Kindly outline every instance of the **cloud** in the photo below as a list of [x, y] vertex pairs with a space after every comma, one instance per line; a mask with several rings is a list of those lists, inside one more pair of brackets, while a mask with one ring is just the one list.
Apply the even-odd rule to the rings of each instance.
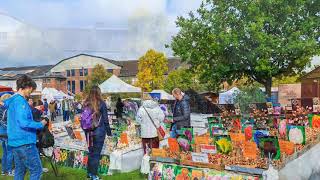
[[[135, 59], [139, 57], [150, 48], [165, 52], [169, 57], [173, 53], [168, 49], [164, 48], [164, 45], [169, 43], [173, 34], [177, 31], [174, 22], [178, 15], [183, 15], [199, 6], [201, 0], [28, 0], [28, 2], [21, 0], [11, 0], [9, 1], [0, 1], [0, 11], [16, 18], [26, 25], [16, 30], [15, 34], [20, 34], [11, 39], [6, 47], [1, 47], [0, 41], [0, 57], [2, 60], [0, 66], [23, 65], [46, 64], [53, 64], [64, 57], [64, 47], [71, 42], [64, 42], [62, 37], [54, 37], [46, 38], [44, 34], [48, 29], [57, 28], [80, 28], [91, 29], [98, 26], [100, 28], [124, 28], [128, 30], [127, 38], [127, 43], [115, 46], [122, 46], [120, 55], [106, 57], [116, 59], [119, 57], [126, 59]], [[92, 43], [96, 33], [92, 33], [92, 37], [88, 37]], [[0, 15], [0, 27], [1, 25], [1, 13]], [[97, 49], [102, 50], [99, 46]], [[109, 49], [102, 49], [108, 51]]]

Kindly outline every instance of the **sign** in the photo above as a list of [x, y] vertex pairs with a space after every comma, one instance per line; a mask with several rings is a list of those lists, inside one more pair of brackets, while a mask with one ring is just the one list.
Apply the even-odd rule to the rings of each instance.
[[293, 143], [289, 141], [287, 141], [279, 140], [280, 151], [288, 155], [290, 155], [294, 153], [294, 143]]
[[232, 142], [237, 143], [241, 143], [245, 141], [245, 135], [242, 133], [229, 133], [230, 137]]
[[170, 151], [176, 152], [180, 151], [179, 145], [176, 138], [168, 138], [168, 144]]
[[283, 84], [279, 85], [278, 91], [279, 103], [284, 106], [287, 105], [291, 105], [291, 103], [290, 99], [294, 99], [301, 98], [301, 84]]
[[254, 142], [247, 141], [243, 143], [243, 156], [247, 158], [254, 159], [258, 158], [257, 157], [257, 146], [255, 142]]
[[75, 138], [81, 141], [83, 140], [83, 139], [81, 135], [81, 131], [75, 130], [77, 131], [74, 131]]
[[208, 154], [204, 153], [195, 153], [193, 152], [191, 153], [192, 157], [192, 161], [194, 162], [205, 163], [209, 163]]
[[120, 138], [120, 143], [128, 145], [129, 144], [128, 140], [128, 136], [127, 133], [121, 133]]
[[193, 131], [194, 135], [200, 136], [205, 134], [208, 133], [208, 128], [193, 128]]
[[204, 153], [212, 154], [216, 154], [217, 150], [216, 151], [216, 146], [214, 145], [200, 145], [201, 152]]
[[199, 145], [204, 144], [206, 145], [209, 144], [209, 136], [199, 136], [195, 137], [195, 144]]
[[166, 151], [163, 149], [156, 148], [152, 148], [152, 156], [155, 157], [163, 157], [163, 158], [167, 157]]

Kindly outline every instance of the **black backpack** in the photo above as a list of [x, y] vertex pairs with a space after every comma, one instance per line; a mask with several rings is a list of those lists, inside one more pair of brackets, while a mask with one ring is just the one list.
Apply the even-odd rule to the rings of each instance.
[[[38, 133], [37, 137], [38, 135], [38, 142], [37, 144], [38, 148], [43, 149], [41, 148], [46, 148], [53, 147], [54, 145], [54, 137], [50, 131], [49, 132], [48, 124]], [[46, 117], [47, 122], [49, 121]]]

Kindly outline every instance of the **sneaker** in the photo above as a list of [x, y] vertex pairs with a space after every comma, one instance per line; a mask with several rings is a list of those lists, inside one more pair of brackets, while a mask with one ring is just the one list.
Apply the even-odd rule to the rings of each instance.
[[44, 168], [41, 170], [45, 173], [47, 173], [49, 171], [48, 168]]
[[8, 176], [14, 177], [14, 171], [12, 171], [8, 173]]
[[102, 180], [98, 177], [100, 176], [94, 175], [91, 177], [91, 180]]

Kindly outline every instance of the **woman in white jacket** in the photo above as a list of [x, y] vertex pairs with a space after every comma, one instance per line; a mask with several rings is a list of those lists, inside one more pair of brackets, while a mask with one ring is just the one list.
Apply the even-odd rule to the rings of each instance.
[[[165, 116], [158, 103], [152, 100], [143, 100], [142, 105], [139, 109], [137, 113], [137, 117], [136, 120], [141, 126], [141, 135], [144, 152], [145, 154], [146, 152], [146, 147], [153, 148], [159, 148], [159, 139], [157, 133], [157, 129], [160, 125], [160, 123], [164, 121]], [[149, 113], [150, 117], [148, 115]], [[154, 124], [152, 122], [153, 120]]]

